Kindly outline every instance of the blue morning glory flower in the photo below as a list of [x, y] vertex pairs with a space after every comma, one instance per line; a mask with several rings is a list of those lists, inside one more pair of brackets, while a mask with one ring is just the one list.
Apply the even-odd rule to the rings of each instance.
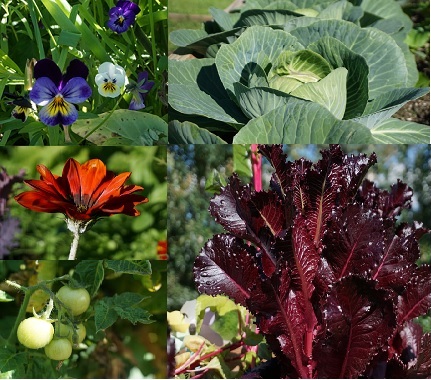
[[148, 93], [152, 88], [154, 86], [154, 82], [148, 80], [148, 72], [145, 71], [138, 74], [138, 82], [135, 84], [131, 84], [127, 85], [127, 89], [133, 96], [131, 101], [129, 105], [129, 110], [139, 110], [145, 108], [144, 100]]
[[119, 0], [116, 6], [110, 9], [109, 14], [110, 19], [107, 21], [107, 25], [110, 29], [119, 34], [127, 31], [130, 26], [134, 24], [137, 14], [141, 11], [138, 5], [130, 1], [124, 0]]
[[34, 76], [36, 80], [32, 89], [29, 95], [30, 99], [36, 104], [43, 107], [39, 113], [39, 117], [42, 122], [48, 126], [65, 125], [71, 125], [78, 119], [78, 113], [75, 104], [82, 103], [91, 96], [92, 91], [86, 81], [88, 74], [88, 69], [85, 64], [76, 59], [71, 61], [64, 75], [61, 72], [58, 66], [50, 59], [42, 59], [35, 64], [34, 69]]

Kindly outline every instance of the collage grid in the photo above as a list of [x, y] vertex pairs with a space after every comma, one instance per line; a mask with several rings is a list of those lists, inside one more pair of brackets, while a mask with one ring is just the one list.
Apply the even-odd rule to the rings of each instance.
[[431, 378], [431, 158], [429, 86], [430, 0], [3, 0], [0, 4], [0, 358], [0, 379], [61, 378], [91, 379], [388, 378]]

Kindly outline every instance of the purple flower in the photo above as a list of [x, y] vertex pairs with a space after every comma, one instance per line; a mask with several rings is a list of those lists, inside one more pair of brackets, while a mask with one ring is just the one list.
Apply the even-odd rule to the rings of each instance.
[[129, 108], [131, 110], [139, 110], [145, 108], [144, 100], [149, 91], [151, 90], [154, 85], [154, 81], [148, 81], [148, 72], [145, 71], [138, 74], [138, 82], [134, 84], [127, 85], [127, 88], [130, 93], [132, 93], [133, 97], [130, 103]]
[[130, 1], [124, 0], [119, 0], [116, 6], [110, 9], [109, 14], [110, 19], [107, 21], [107, 25], [110, 29], [119, 34], [127, 31], [130, 26], [135, 22], [136, 16], [140, 11], [140, 9], [138, 5]]
[[43, 107], [39, 113], [40, 120], [45, 124], [49, 126], [64, 125], [71, 125], [78, 119], [78, 112], [74, 104], [82, 103], [91, 96], [92, 91], [86, 81], [88, 74], [88, 69], [85, 64], [76, 59], [71, 61], [64, 75], [61, 72], [58, 66], [50, 59], [42, 59], [35, 64], [34, 71], [35, 83], [29, 95], [31, 100], [38, 105]]

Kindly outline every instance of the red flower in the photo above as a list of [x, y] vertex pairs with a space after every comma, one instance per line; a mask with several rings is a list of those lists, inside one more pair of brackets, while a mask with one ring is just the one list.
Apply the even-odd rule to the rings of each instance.
[[78, 221], [88, 221], [114, 214], [124, 214], [132, 216], [137, 216], [141, 213], [134, 207], [139, 204], [149, 202], [146, 197], [132, 193], [143, 190], [142, 186], [124, 185], [125, 181], [130, 177], [130, 172], [121, 173], [117, 177], [112, 171], [107, 171], [104, 163], [98, 159], [91, 159], [82, 165], [71, 157], [66, 163], [63, 169], [62, 176], [55, 175], [43, 165], [37, 165], [37, 170], [41, 175], [40, 180], [29, 180], [24, 182], [34, 189], [20, 194], [15, 197], [16, 201], [25, 207], [37, 212], [63, 213], [70, 219]]
[[158, 259], [161, 260], [168, 260], [167, 245], [167, 241], [165, 240], [161, 240], [163, 241], [158, 241], [157, 250]]

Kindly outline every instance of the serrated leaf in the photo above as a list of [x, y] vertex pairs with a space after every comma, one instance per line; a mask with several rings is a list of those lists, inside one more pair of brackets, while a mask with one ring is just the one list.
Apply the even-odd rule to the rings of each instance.
[[117, 273], [124, 273], [142, 275], [148, 275], [152, 273], [150, 261], [146, 260], [141, 261], [121, 260], [105, 260], [104, 263], [105, 267], [112, 270]]
[[137, 305], [145, 299], [149, 298], [150, 297], [140, 295], [140, 294], [129, 292], [123, 292], [125, 293], [118, 294], [111, 298], [110, 298], [112, 305], [117, 307], [127, 309], [125, 308], [130, 308]]
[[77, 276], [79, 282], [82, 287], [86, 288], [92, 297], [96, 294], [104, 278], [104, 265], [102, 260], [84, 260], [79, 262], [75, 269], [74, 273], [74, 277]]
[[28, 362], [28, 356], [26, 352], [19, 352], [17, 353], [9, 349], [3, 347], [0, 351], [0, 373], [4, 373], [9, 371], [13, 371], [13, 378], [24, 378], [25, 373], [24, 371], [24, 367]]
[[125, 309], [121, 308], [123, 307], [114, 306], [114, 308], [113, 308], [117, 313], [120, 318], [129, 320], [132, 324], [140, 323], [145, 324], [153, 323], [155, 321], [150, 319], [151, 315], [148, 311], [145, 310], [138, 307], [132, 307]]
[[114, 309], [111, 304], [107, 302], [106, 298], [97, 302], [94, 307], [95, 317], [94, 315], [96, 330], [96, 332], [103, 330], [111, 326], [117, 321], [118, 317], [118, 313]]

